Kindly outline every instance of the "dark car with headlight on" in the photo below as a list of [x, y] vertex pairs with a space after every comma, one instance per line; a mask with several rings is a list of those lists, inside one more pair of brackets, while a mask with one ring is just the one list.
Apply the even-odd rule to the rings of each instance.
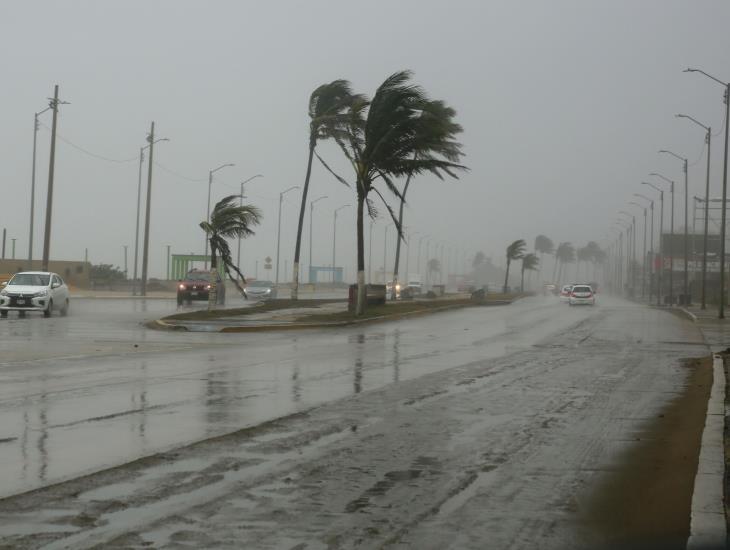
[[[177, 287], [177, 304], [190, 303], [197, 300], [204, 301], [208, 300], [211, 287], [211, 272], [206, 270], [191, 270], [186, 274], [185, 278], [179, 281]], [[222, 306], [225, 302], [225, 287], [219, 273], [216, 275], [217, 285], [217, 304]]]
[[259, 299], [271, 299], [276, 298], [276, 288], [273, 282], [265, 280], [255, 280], [247, 284], [246, 289], [246, 293], [250, 298]]

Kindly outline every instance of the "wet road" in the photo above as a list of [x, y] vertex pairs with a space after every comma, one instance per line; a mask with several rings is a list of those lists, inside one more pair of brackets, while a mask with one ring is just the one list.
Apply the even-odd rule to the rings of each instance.
[[[231, 335], [149, 332], [139, 328], [139, 320], [157, 316], [165, 303], [131, 304], [77, 303], [72, 318], [12, 320], [0, 323], [0, 464], [0, 494], [14, 494], [248, 427], [258, 429], [173, 453], [159, 461], [79, 482], [72, 501], [52, 505], [70, 524], [54, 518], [52, 530], [38, 525], [52, 517], [24, 521], [21, 513], [2, 517], [0, 539], [39, 531], [74, 534], [58, 546], [80, 547], [126, 536], [132, 541], [174, 546], [187, 536], [191, 544], [279, 548], [306, 542], [318, 548], [335, 539], [346, 546], [364, 542], [366, 546], [443, 547], [458, 539], [457, 547], [477, 547], [488, 536], [496, 548], [527, 548], [540, 539], [546, 548], [569, 547], [580, 538], [571, 512], [576, 492], [620, 454], [641, 424], [679, 392], [685, 379], [678, 360], [706, 352], [700, 333], [686, 321], [667, 313], [608, 298], [597, 308], [569, 308], [550, 299], [530, 298], [506, 307], [474, 308], [391, 323], [328, 331]], [[75, 522], [79, 514], [97, 519], [79, 528]], [[277, 423], [261, 426], [262, 422], [290, 415]]]

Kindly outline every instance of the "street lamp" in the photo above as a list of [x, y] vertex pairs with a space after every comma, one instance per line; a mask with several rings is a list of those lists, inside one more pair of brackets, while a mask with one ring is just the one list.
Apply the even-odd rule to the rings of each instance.
[[674, 289], [673, 290], [674, 252], [674, 244], [673, 240], [674, 234], [674, 181], [656, 172], [653, 172], [648, 175], [658, 177], [670, 185], [670, 192], [671, 196], [670, 207], [670, 240], [669, 238], [670, 246], [669, 253], [670, 257], [669, 268], [669, 301], [670, 305], [674, 305], [673, 293]]
[[[209, 224], [210, 220], [210, 212], [211, 192], [213, 176], [214, 173], [226, 167], [236, 166], [232, 163], [227, 163], [221, 165], [214, 169], [209, 170], [208, 195], [207, 203], [206, 220]], [[206, 233], [205, 237], [204, 254], [204, 266], [207, 271], [208, 265], [208, 236]]]
[[310, 218], [309, 251], [309, 273], [308, 280], [311, 285], [312, 281], [312, 258], [313, 240], [312, 236], [313, 226], [313, 208], [315, 203], [328, 197], [325, 195], [318, 198], [310, 202]]
[[688, 277], [688, 159], [668, 150], [660, 150], [659, 153], [664, 153], [669, 154], [682, 161], [685, 177], [684, 176], [685, 197], [684, 222], [685, 226], [684, 235], [684, 290], [683, 288], [685, 305], [689, 304], [692, 300], [689, 300]]
[[649, 266], [649, 302], [651, 299], [653, 288], [653, 273], [654, 251], [653, 244], [654, 246], [654, 200], [642, 194], [634, 193], [633, 195], [638, 198], [648, 201], [650, 205], [651, 217], [651, 222], [650, 237], [649, 241], [650, 245], [649, 257], [646, 258]]
[[333, 241], [332, 264], [332, 284], [334, 285], [335, 281], [336, 249], [336, 229], [337, 215], [338, 211], [345, 208], [350, 207], [350, 204], [346, 204], [339, 207], [334, 210], [333, 235]]
[[727, 189], [728, 155], [728, 126], [730, 123], [730, 83], [724, 82], [699, 69], [688, 68], [683, 72], [698, 72], [720, 84], [725, 88], [725, 93], [724, 100], [726, 107], [725, 130], [725, 144], [723, 174], [722, 199], [722, 204], [720, 236], [720, 292], [719, 309], [718, 318], [724, 319], [725, 291], [725, 282], [724, 278], [725, 272], [725, 249], [726, 227], [726, 211]]
[[35, 183], [36, 173], [36, 161], [37, 139], [37, 135], [39, 127], [39, 122], [38, 117], [52, 108], [51, 105], [45, 109], [34, 114], [34, 124], [33, 145], [32, 164], [31, 187], [30, 221], [29, 222], [29, 251], [28, 253], [29, 269], [32, 269], [33, 246], [34, 224]]
[[[424, 235], [420, 237], [418, 242], [417, 257], [416, 269], [421, 270], [421, 246], [422, 242], [424, 239], [428, 239], [430, 237], [428, 234], [424, 234]], [[424, 281], [418, 281], [422, 284], [423, 284]], [[419, 276], [421, 275], [419, 272]]]
[[[257, 174], [239, 183], [240, 187], [239, 206], [243, 207], [244, 189], [244, 185], [250, 181], [256, 178], [263, 177], [263, 174]], [[237, 249], [237, 266], [240, 272], [241, 270], [241, 238], [240, 234], [238, 238]]]
[[635, 285], [636, 243], [636, 229], [635, 216], [631, 213], [623, 210], [618, 213], [628, 216], [630, 220], [629, 226], [627, 230], [627, 253], [629, 270], [628, 274], [630, 278], [631, 290], [632, 296], [635, 292]]
[[277, 240], [276, 255], [275, 285], [278, 289], [279, 277], [280, 251], [280, 241], [281, 219], [281, 213], [282, 209], [283, 197], [286, 193], [299, 188], [299, 186], [293, 186], [285, 190], [280, 193], [279, 203], [278, 218]]
[[410, 249], [411, 241], [412, 237], [419, 234], [419, 231], [415, 231], [408, 234], [408, 239], [406, 253], [406, 271], [405, 275], [406, 281], [405, 280], [406, 286], [410, 280], [409, 269]]
[[384, 248], [383, 255], [384, 253], [383, 270], [383, 284], [387, 283], [386, 279], [386, 275], [387, 269], [386, 271], [387, 253], [387, 237], [388, 229], [395, 224], [389, 224], [385, 226], [384, 235]]
[[675, 117], [688, 119], [706, 130], [707, 157], [706, 181], [705, 192], [704, 228], [703, 241], [702, 279], [701, 294], [701, 309], [706, 310], [706, 284], [707, 262], [708, 228], [709, 202], [710, 165], [711, 141], [712, 132], [711, 127], [706, 126], [690, 116], [678, 113]]
[[647, 228], [647, 210], [645, 206], [635, 201], [632, 201], [627, 204], [639, 207], [643, 210], [644, 221], [643, 236], [643, 250], [642, 273], [642, 300], [645, 296], [646, 276], [647, 252], [646, 248]]
[[652, 183], [642, 181], [641, 184], [649, 186], [656, 190], [660, 193], [660, 217], [659, 240], [659, 252], [660, 266], [657, 274], [658, 278], [657, 285], [657, 305], [661, 306], [662, 282], [662, 275], [664, 268], [664, 249], [662, 240], [663, 228], [663, 219], [664, 205], [663, 201], [664, 191]]
[[[141, 201], [142, 172], [144, 156], [144, 150], [151, 146], [149, 144], [140, 148], [139, 163], [138, 180], [137, 206], [136, 210], [135, 239], [133, 269], [133, 278], [132, 291], [133, 295], [137, 296], [137, 276], [139, 248], [139, 225]], [[155, 143], [162, 141], [169, 141], [169, 138], [160, 138], [155, 140]]]

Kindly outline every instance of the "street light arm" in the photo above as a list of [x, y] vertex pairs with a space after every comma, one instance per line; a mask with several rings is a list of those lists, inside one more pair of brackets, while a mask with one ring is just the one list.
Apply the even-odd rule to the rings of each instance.
[[641, 198], [650, 202], [651, 203], [655, 202], [650, 198], [642, 194], [636, 193], [632, 194], [637, 197]]
[[652, 183], [650, 182], [643, 182], [642, 180], [641, 184], [643, 184], [648, 185], [661, 193], [663, 193], [663, 190]]
[[321, 196], [318, 198], [310, 202], [310, 207], [312, 206], [319, 201], [324, 199], [328, 198], [326, 195], [325, 196]]
[[658, 177], [662, 179], [666, 182], [673, 185], [674, 181], [658, 173], [651, 173], [648, 175]]
[[702, 74], [709, 78], [726, 87], [730, 86], [729, 85], [729, 84], [718, 79], [702, 70], [698, 69], [691, 68], [687, 68], [682, 72], [697, 72]]
[[688, 119], [692, 121], [703, 128], [707, 131], [711, 128], [701, 123], [692, 117], [688, 115], [682, 114], [676, 114], [675, 117], [680, 118], [684, 118]]
[[257, 174], [241, 182], [241, 185], [243, 185], [252, 180], [259, 177], [263, 177], [263, 175], [261, 174]]
[[667, 150], [660, 150], [657, 152], [662, 153], [666, 153], [671, 155], [675, 157], [684, 162], [687, 162], [687, 159], [671, 151]]
[[223, 168], [235, 166], [235, 164], [233, 163], [225, 163], [227, 164], [223, 164], [216, 168], [209, 171], [210, 173], [211, 174], [212, 174]]

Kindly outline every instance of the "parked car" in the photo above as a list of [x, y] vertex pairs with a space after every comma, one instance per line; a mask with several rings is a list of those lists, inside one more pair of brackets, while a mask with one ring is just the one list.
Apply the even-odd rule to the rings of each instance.
[[595, 305], [595, 294], [590, 286], [586, 285], [576, 285], [572, 287], [569, 299], [569, 306], [580, 305]]
[[554, 284], [548, 283], [543, 285], [543, 295], [546, 296], [555, 296], [557, 293], [557, 286]]
[[563, 302], [569, 302], [570, 294], [574, 285], [573, 284], [563, 285], [560, 291], [560, 301]]
[[412, 295], [421, 295], [423, 290], [423, 286], [421, 281], [419, 280], [410, 280], [407, 285], [407, 288], [409, 288]]
[[69, 291], [67, 286], [60, 276], [51, 272], [21, 272], [14, 275], [8, 282], [3, 284], [0, 293], [0, 316], [7, 317], [9, 311], [18, 311], [21, 316], [28, 311], [38, 311], [43, 313], [45, 317], [50, 317], [54, 310], [65, 316], [69, 310]]
[[[386, 299], [390, 299], [393, 293], [393, 289], [394, 281], [388, 281], [386, 284]], [[395, 288], [396, 300], [400, 297], [402, 287], [400, 281], [395, 284]]]
[[[210, 288], [211, 272], [206, 270], [199, 270], [195, 269], [190, 271], [186, 274], [185, 278], [180, 280], [177, 287], [177, 304], [190, 303], [195, 300], [207, 301], [209, 298]], [[225, 302], [225, 286], [219, 272], [216, 276], [217, 299], [216, 303], [222, 306]]]
[[256, 280], [247, 284], [245, 290], [248, 296], [255, 299], [274, 299], [277, 297], [277, 293], [275, 285], [272, 281], [264, 280]]

